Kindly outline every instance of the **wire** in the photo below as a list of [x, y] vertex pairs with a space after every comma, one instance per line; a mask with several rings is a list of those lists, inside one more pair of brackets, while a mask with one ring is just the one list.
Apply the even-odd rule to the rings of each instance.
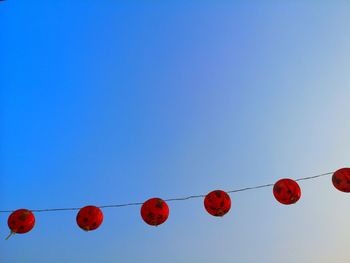
[[[57, 208], [35, 209], [29, 211], [36, 212], [47, 212], [68, 211], [76, 211], [81, 209], [81, 207], [72, 207], [70, 208]], [[264, 188], [271, 187], [275, 184], [271, 183], [267, 184], [244, 188], [232, 190], [227, 191], [227, 193], [234, 193], [241, 192], [258, 189]], [[132, 206], [139, 206], [143, 204], [143, 202], [136, 202], [132, 203], [116, 204], [97, 206], [102, 209], [105, 208], [116, 208]], [[199, 194], [201, 195], [194, 195], [183, 197], [173, 198], [163, 200], [167, 202], [190, 200], [189, 199], [203, 198], [207, 195]], [[295, 179], [295, 181], [302, 181], [311, 180], [329, 175], [335, 173], [333, 172], [329, 172], [325, 173], [312, 176]], [[0, 210], [0, 213], [11, 213], [15, 211], [16, 210]]]

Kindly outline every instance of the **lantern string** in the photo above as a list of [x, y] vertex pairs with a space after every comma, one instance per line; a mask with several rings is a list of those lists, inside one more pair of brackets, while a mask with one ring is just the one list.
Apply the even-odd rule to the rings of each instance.
[[[70, 208], [57, 208], [35, 209], [29, 211], [36, 212], [45, 212], [68, 211], [77, 211], [81, 209], [81, 207], [72, 207]], [[259, 189], [264, 188], [271, 187], [275, 184], [271, 183], [267, 184], [249, 187], [227, 191], [227, 193], [233, 193], [242, 192], [246, 191]], [[102, 209], [105, 208], [116, 208], [132, 206], [139, 206], [143, 204], [143, 202], [135, 202], [131, 203], [117, 204], [106, 205], [96, 206]], [[167, 202], [180, 201], [190, 200], [189, 199], [203, 198], [207, 195], [201, 194], [199, 195], [194, 195], [182, 197], [166, 199], [163, 200]], [[335, 172], [328, 172], [321, 174], [295, 179], [295, 181], [302, 181], [311, 180], [333, 174]], [[15, 211], [16, 210], [0, 210], [0, 213], [11, 213]]]

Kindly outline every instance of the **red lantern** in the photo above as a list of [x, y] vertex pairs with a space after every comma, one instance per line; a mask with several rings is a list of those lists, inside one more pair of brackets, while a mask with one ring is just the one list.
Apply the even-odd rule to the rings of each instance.
[[291, 179], [282, 179], [278, 181], [274, 185], [273, 189], [273, 193], [277, 201], [283, 204], [288, 205], [296, 203], [300, 198], [301, 196], [301, 190], [297, 182]]
[[225, 215], [230, 210], [231, 206], [231, 200], [229, 195], [225, 192], [221, 190], [215, 190], [206, 195], [206, 196], [204, 200], [204, 204], [206, 211], [210, 214], [214, 216], [220, 217]]
[[86, 231], [89, 231], [97, 229], [102, 223], [103, 221], [103, 214], [100, 208], [99, 208], [95, 206], [86, 206], [82, 208], [81, 208], [78, 213], [76, 219], [78, 226], [82, 229]]
[[35, 218], [34, 214], [30, 211], [26, 209], [20, 209], [11, 213], [8, 219], [8, 227], [9, 227], [11, 231], [10, 235], [5, 239], [7, 239], [13, 234], [23, 234], [28, 232], [32, 230], [35, 224]]
[[157, 226], [165, 222], [167, 219], [169, 215], [169, 208], [166, 202], [163, 200], [159, 198], [152, 198], [143, 203], [143, 204], [141, 208], [141, 215], [144, 221], [148, 224], [153, 226]]
[[350, 168], [343, 168], [338, 170], [333, 174], [332, 178], [332, 182], [335, 188], [343, 192], [350, 192]]

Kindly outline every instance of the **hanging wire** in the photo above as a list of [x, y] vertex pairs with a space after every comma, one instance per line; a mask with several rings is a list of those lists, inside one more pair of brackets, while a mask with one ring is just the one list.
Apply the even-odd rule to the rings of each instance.
[[[33, 209], [29, 211], [36, 212], [47, 212], [68, 211], [77, 211], [81, 209], [81, 207], [73, 207], [69, 208], [55, 208], [37, 209]], [[271, 187], [275, 184], [271, 183], [267, 184], [244, 188], [232, 190], [227, 191], [227, 193], [234, 193], [241, 192], [258, 189], [264, 188]], [[143, 204], [143, 202], [136, 202], [132, 203], [116, 204], [97, 206], [98, 207], [102, 209], [105, 208], [117, 208], [131, 206], [139, 206]], [[183, 201], [191, 199], [202, 198], [203, 198], [207, 195], [201, 194], [199, 195], [193, 195], [184, 197], [172, 198], [163, 200], [169, 202], [178, 201]], [[320, 174], [312, 176], [295, 179], [295, 181], [302, 181], [311, 180], [333, 174], [335, 172], [328, 172], [326, 173]], [[0, 213], [11, 213], [15, 211], [16, 210], [0, 210]]]

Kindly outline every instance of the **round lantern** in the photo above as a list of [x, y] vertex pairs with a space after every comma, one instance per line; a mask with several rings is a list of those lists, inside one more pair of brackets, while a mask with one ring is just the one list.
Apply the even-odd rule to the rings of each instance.
[[220, 217], [223, 216], [230, 210], [231, 206], [231, 200], [229, 195], [225, 192], [221, 190], [215, 190], [206, 195], [206, 196], [204, 200], [204, 204], [206, 211], [210, 214], [214, 216]]
[[332, 177], [332, 182], [335, 188], [343, 192], [350, 192], [350, 168], [341, 168], [334, 173]]
[[78, 226], [82, 229], [86, 231], [91, 231], [96, 229], [102, 224], [103, 220], [103, 214], [100, 208], [93, 206], [89, 205], [91, 206], [86, 206], [80, 209], [77, 215], [76, 219]]
[[29, 210], [25, 209], [20, 209], [11, 213], [9, 217], [8, 218], [8, 227], [9, 227], [11, 231], [10, 235], [5, 239], [7, 239], [13, 234], [23, 234], [28, 232], [32, 230], [35, 224], [35, 217], [33, 213]]
[[166, 202], [163, 200], [159, 198], [152, 198], [143, 203], [143, 204], [141, 208], [141, 216], [146, 223], [153, 226], [157, 226], [165, 222], [167, 219], [169, 215], [169, 208]]
[[294, 204], [295, 203], [300, 199], [301, 195], [301, 190], [297, 182], [291, 179], [281, 179], [274, 184], [273, 191], [274, 196], [278, 202], [279, 202], [286, 205]]

